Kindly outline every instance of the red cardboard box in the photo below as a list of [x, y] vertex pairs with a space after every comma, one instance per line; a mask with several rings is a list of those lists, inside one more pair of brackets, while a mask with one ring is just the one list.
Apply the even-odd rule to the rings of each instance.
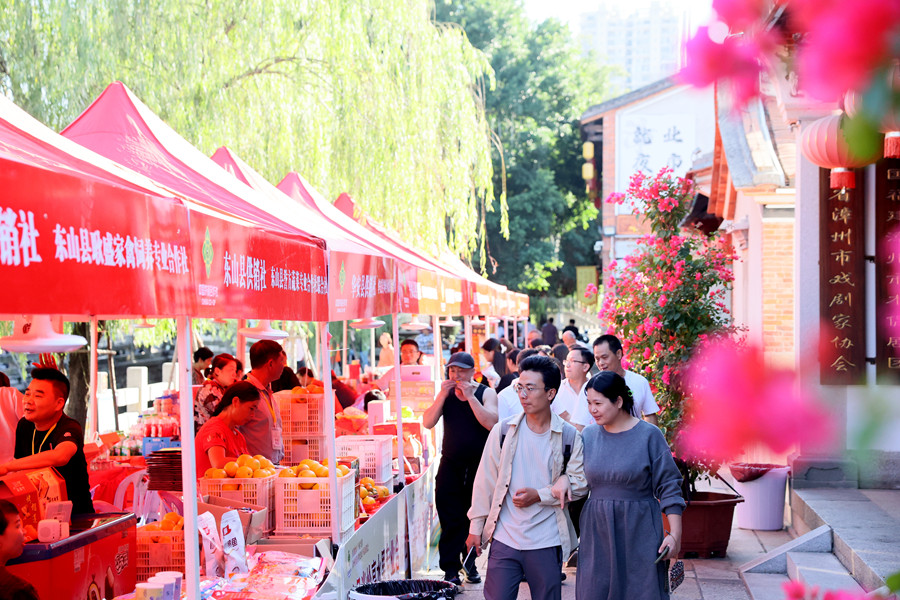
[[26, 542], [35, 539], [38, 522], [44, 518], [47, 504], [51, 502], [67, 500], [65, 484], [64, 480], [55, 469], [47, 467], [30, 471], [14, 472], [0, 478], [0, 498], [10, 500], [19, 510], [23, 524], [26, 529]]

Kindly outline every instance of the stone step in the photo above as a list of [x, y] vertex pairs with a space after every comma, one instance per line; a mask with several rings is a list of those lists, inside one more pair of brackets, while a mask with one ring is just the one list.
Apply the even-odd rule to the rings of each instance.
[[787, 557], [787, 574], [790, 579], [801, 581], [810, 586], [817, 586], [823, 592], [829, 590], [840, 590], [858, 593], [864, 593], [863, 589], [834, 555], [829, 553], [788, 552]]
[[786, 574], [770, 573], [742, 573], [741, 576], [746, 587], [751, 600], [782, 600], [786, 597], [782, 586], [790, 581]]

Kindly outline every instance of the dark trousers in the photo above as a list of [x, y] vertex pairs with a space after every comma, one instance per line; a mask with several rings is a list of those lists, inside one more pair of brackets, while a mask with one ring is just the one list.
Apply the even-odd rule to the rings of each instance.
[[576, 533], [576, 536], [580, 538], [580, 519], [581, 513], [585, 505], [587, 498], [577, 500], [573, 501], [568, 504], [568, 511]]
[[441, 527], [441, 533], [439, 541], [439, 566], [446, 573], [456, 573], [462, 568], [462, 559], [466, 550], [465, 543], [468, 536], [469, 524], [467, 513], [471, 505], [473, 485], [478, 466], [478, 461], [470, 461], [442, 456], [435, 481], [435, 503]]
[[561, 586], [562, 550], [560, 546], [531, 550], [516, 550], [494, 539], [491, 544], [484, 588], [484, 600], [514, 600], [518, 597], [519, 585], [526, 572], [532, 600], [561, 600]]

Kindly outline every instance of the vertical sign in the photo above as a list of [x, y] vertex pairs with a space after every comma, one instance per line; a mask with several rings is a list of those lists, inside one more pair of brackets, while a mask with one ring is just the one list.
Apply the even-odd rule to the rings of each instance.
[[823, 385], [850, 385], [863, 383], [866, 362], [865, 343], [865, 320], [864, 177], [857, 177], [856, 189], [831, 190], [829, 186], [829, 171], [821, 168], [819, 185], [820, 195], [820, 315], [822, 326], [820, 380]]
[[900, 159], [884, 159], [877, 164], [876, 173], [875, 229], [876, 241], [876, 283], [876, 360], [877, 374], [879, 378], [891, 375], [895, 378], [900, 377]]

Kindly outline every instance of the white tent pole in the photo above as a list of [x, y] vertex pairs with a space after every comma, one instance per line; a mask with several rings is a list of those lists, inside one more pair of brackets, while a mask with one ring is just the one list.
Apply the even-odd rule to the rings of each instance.
[[342, 326], [343, 332], [342, 357], [342, 361], [341, 365], [342, 369], [341, 375], [346, 378], [348, 371], [348, 321], [343, 319]]
[[434, 368], [434, 382], [440, 382], [442, 379], [441, 375], [443, 371], [443, 358], [442, 339], [438, 315], [432, 315], [433, 339], [433, 346], [435, 355]]
[[518, 318], [514, 316], [513, 321], [513, 344], [515, 348], [518, 348]]
[[181, 432], [185, 433], [181, 437], [181, 462], [182, 472], [185, 549], [185, 566], [184, 579], [187, 591], [187, 600], [200, 600], [199, 557], [199, 544], [197, 518], [197, 479], [195, 459], [195, 442], [193, 434], [193, 416], [191, 358], [191, 319], [187, 317], [177, 317], [177, 343], [179, 388], [181, 391], [179, 396]]
[[327, 333], [328, 323], [316, 322], [316, 328], [317, 340], [319, 344], [319, 353], [322, 358], [322, 379], [324, 386], [325, 436], [325, 449], [328, 462], [329, 480], [332, 500], [331, 505], [332, 541], [338, 541], [342, 544], [346, 541], [341, 539], [340, 509], [337, 499], [342, 498], [337, 486], [337, 470], [335, 436], [335, 421], [334, 392], [332, 387], [329, 345], [327, 339]]
[[[400, 295], [397, 293], [393, 319], [394, 371], [395, 382], [391, 385], [396, 388], [395, 404], [397, 435], [398, 464], [400, 480], [405, 483], [404, 448], [402, 413], [402, 385], [399, 334], [399, 320], [401, 308], [400, 303]], [[405, 537], [406, 522], [405, 511], [400, 511], [398, 518], [399, 546], [401, 546]], [[405, 552], [401, 551], [399, 555], [401, 573], [406, 573]], [[395, 263], [394, 281], [399, 281], [399, 263]], [[393, 481], [389, 485], [391, 493], [393, 493]]]
[[245, 373], [248, 373], [251, 369], [246, 357], [246, 339], [244, 335], [240, 333], [240, 330], [246, 327], [247, 319], [238, 319], [237, 322], [236, 354], [235, 355], [238, 360], [243, 364]]
[[375, 345], [376, 343], [375, 328], [369, 329], [370, 335], [370, 365], [373, 370], [376, 366], [376, 350]]
[[472, 333], [471, 316], [467, 315], [464, 318], [464, 333], [465, 339], [464, 343], [465, 351], [472, 355]]
[[99, 432], [99, 417], [98, 386], [99, 382], [98, 361], [99, 321], [95, 315], [90, 318], [90, 334], [91, 338], [90, 343], [90, 400], [91, 406], [90, 417], [90, 421], [88, 429], [88, 439], [92, 439], [92, 435]]

